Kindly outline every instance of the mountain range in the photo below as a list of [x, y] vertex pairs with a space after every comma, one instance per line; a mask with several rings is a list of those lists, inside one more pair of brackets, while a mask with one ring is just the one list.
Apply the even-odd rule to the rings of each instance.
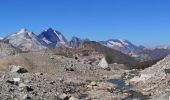
[[[67, 40], [62, 33], [51, 28], [48, 29], [43, 31], [38, 35], [36, 35], [28, 30], [24, 28], [19, 31], [3, 38], [0, 38], [0, 40], [6, 43], [8, 43], [22, 51], [37, 51], [54, 48], [58, 47], [63, 48], [75, 48], [79, 47], [82, 43], [86, 41], [91, 41], [88, 39], [81, 39], [77, 37], [74, 36], [70, 41]], [[154, 48], [150, 49], [143, 46], [137, 46], [130, 42], [131, 41], [120, 39], [110, 39], [106, 41], [98, 41], [99, 44], [112, 49], [122, 52], [122, 53], [130, 56], [140, 61], [150, 60], [161, 59], [170, 54], [170, 46], [168, 45], [158, 46]]]

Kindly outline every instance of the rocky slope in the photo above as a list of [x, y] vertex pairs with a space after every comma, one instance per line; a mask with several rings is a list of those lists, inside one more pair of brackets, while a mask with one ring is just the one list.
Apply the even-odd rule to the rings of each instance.
[[21, 50], [18, 49], [9, 44], [2, 42], [0, 42], [0, 58], [1, 58], [14, 55], [18, 54]]
[[169, 85], [170, 87], [170, 56], [168, 56], [156, 64], [151, 67], [145, 69], [141, 71], [140, 70], [139, 76], [137, 76], [131, 79], [130, 81], [134, 84], [135, 84], [137, 90], [138, 90], [151, 96], [150, 98], [152, 98], [154, 100], [168, 100], [169, 98], [170, 90]]
[[138, 52], [136, 52], [136, 57], [135, 58], [139, 61], [155, 60], [159, 60], [165, 57], [170, 54], [170, 50], [166, 49], [160, 49], [154, 48], [156, 49], [146, 49], [142, 51]]

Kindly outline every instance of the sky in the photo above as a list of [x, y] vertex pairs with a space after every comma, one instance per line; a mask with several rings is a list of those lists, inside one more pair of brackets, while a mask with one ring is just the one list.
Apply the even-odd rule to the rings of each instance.
[[41, 31], [50, 27], [61, 32], [69, 40], [72, 36], [76, 36], [82, 38], [87, 38], [98, 41], [102, 40], [115, 39], [126, 39], [137, 45], [154, 46], [164, 44], [170, 44], [170, 0], [0, 0], [0, 36], [6, 36], [10, 34], [14, 33], [18, 31], [22, 28], [26, 28], [31, 31], [38, 35]]

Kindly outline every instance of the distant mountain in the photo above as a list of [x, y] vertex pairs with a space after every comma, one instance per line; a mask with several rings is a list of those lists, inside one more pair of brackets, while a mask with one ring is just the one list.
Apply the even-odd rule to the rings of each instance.
[[44, 31], [39, 35], [38, 34], [38, 38], [45, 42], [46, 43], [48, 47], [52, 48], [59, 47], [68, 47], [66, 38], [58, 31], [54, 30], [51, 28], [48, 29]]
[[144, 49], [146, 48], [142, 46], [137, 46], [133, 44], [127, 40], [117, 39], [111, 39], [107, 41], [102, 41], [98, 42], [105, 46], [111, 48], [115, 49], [116, 50], [123, 52], [121, 53], [132, 55], [132, 56], [136, 54], [135, 53], [143, 50]]
[[76, 37], [72, 37], [70, 41], [68, 43], [70, 47], [71, 48], [75, 48], [81, 45], [83, 42], [90, 41], [89, 39], [83, 39]]
[[78, 47], [83, 41], [83, 40], [77, 37], [72, 37], [72, 38], [69, 42], [69, 46], [73, 48]]
[[107, 41], [100, 41], [99, 43], [107, 47], [117, 50], [134, 58], [139, 61], [154, 60], [162, 59], [163, 58], [170, 54], [170, 46], [166, 45], [168, 46], [159, 46], [151, 49], [147, 48], [146, 48], [143, 46], [137, 46], [133, 44], [127, 40], [123, 40], [119, 39], [120, 40], [113, 39], [111, 39]]
[[[3, 41], [10, 44], [18, 49], [22, 51], [38, 51], [43, 50], [47, 48], [54, 48], [58, 47], [67, 48], [76, 48], [80, 46], [85, 42], [90, 42], [90, 40], [86, 39], [81, 39], [77, 37], [71, 37], [73, 38], [69, 41], [67, 41], [67, 40], [62, 33], [51, 28], [47, 29], [42, 32], [37, 36], [32, 32], [31, 32], [26, 29], [21, 29], [20, 31], [8, 36], [4, 38], [1, 38], [0, 36], [0, 41]], [[170, 45], [164, 45], [158, 46], [154, 48], [150, 49], [151, 48], [146, 48], [142, 46], [137, 46], [127, 40], [117, 39], [109, 39], [111, 40], [95, 42], [100, 44], [104, 47], [101, 48], [107, 48], [107, 47], [120, 52], [134, 58], [139, 61], [154, 60], [161, 59], [170, 54]]]
[[160, 45], [153, 48], [154, 49], [166, 49], [170, 50], [170, 45]]
[[41, 50], [47, 47], [43, 46], [45, 45], [45, 42], [41, 41], [33, 32], [30, 32], [26, 29], [21, 29], [20, 31], [8, 36], [3, 39], [3, 41], [9, 43], [13, 46], [18, 48], [23, 51], [36, 51]]

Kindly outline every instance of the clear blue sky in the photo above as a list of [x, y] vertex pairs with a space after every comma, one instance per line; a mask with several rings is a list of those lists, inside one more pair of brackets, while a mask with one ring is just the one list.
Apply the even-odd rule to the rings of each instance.
[[170, 44], [170, 0], [0, 0], [0, 35], [5, 36], [17, 31], [21, 28], [25, 27], [37, 34], [38, 34], [44, 29], [51, 27], [62, 32], [69, 40], [73, 36], [77, 36], [83, 38], [88, 38], [93, 40], [97, 40], [118, 39], [116, 38], [122, 39], [126, 39], [131, 41], [136, 44], [141, 44], [147, 46], [157, 45], [162, 44]]

